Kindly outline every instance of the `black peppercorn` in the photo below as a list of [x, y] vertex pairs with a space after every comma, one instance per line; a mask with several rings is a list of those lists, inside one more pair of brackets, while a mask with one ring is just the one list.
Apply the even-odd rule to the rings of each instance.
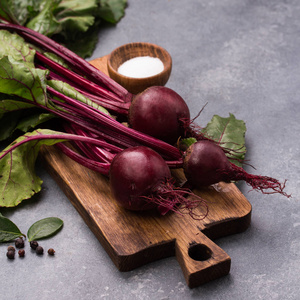
[[51, 249], [48, 249], [48, 254], [52, 256], [55, 254], [55, 250], [53, 248], [49, 248]]
[[14, 259], [15, 257], [15, 251], [10, 250], [6, 252], [8, 253], [6, 254], [8, 259]]
[[36, 250], [36, 249], [38, 246], [39, 245], [37, 241], [30, 241], [30, 247], [35, 250]]
[[19, 257], [24, 257], [25, 255], [25, 250], [23, 249], [21, 249], [18, 251]]
[[15, 247], [13, 246], [8, 246], [7, 251], [11, 251], [15, 252]]
[[39, 246], [37, 246], [36, 251], [37, 254], [42, 255], [44, 251], [43, 247]]
[[16, 248], [20, 248], [18, 249], [23, 248], [24, 248], [24, 240], [22, 238], [18, 238], [17, 240], [16, 238], [15, 244]]

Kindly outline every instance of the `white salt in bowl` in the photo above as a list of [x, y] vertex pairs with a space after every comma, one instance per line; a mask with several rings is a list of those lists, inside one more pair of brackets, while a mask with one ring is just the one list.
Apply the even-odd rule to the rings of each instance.
[[[109, 76], [133, 94], [137, 94], [143, 91], [150, 86], [164, 86], [167, 82], [170, 76], [172, 67], [172, 59], [169, 53], [163, 48], [155, 44], [138, 42], [139, 43], [130, 43], [119, 47], [112, 51], [108, 58], [107, 64]], [[125, 63], [128, 64], [125, 68]], [[124, 68], [123, 71], [120, 69]]]

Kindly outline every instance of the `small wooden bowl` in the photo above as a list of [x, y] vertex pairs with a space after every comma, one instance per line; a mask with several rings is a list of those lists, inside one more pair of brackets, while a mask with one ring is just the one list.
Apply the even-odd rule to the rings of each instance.
[[[171, 71], [172, 67], [172, 60], [170, 54], [163, 48], [155, 44], [138, 42], [139, 43], [130, 43], [119, 47], [112, 51], [108, 58], [107, 65], [109, 76], [133, 94], [137, 94], [143, 91], [147, 88], [151, 86], [164, 86], [167, 82], [170, 76]], [[164, 70], [156, 75], [144, 78], [138, 78], [128, 77], [121, 74], [117, 71], [119, 67], [123, 63], [128, 60], [140, 56], [147, 56], [159, 58], [163, 62], [164, 66]]]

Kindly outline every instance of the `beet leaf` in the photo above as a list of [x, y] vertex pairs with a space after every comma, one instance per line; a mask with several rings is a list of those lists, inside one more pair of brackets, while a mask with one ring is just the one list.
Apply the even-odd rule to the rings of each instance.
[[47, 82], [48, 86], [70, 98], [75, 99], [81, 102], [86, 104], [90, 107], [92, 107], [97, 110], [108, 115], [109, 115], [108, 111], [101, 106], [92, 101], [77, 91], [72, 87], [68, 84], [64, 82], [56, 80], [48, 80]]
[[13, 57], [15, 61], [21, 61], [29, 63], [31, 67], [34, 67], [34, 59], [35, 51], [30, 48], [28, 44], [24, 43], [24, 42], [23, 38], [16, 34], [12, 34], [9, 32], [5, 30], [1, 30], [0, 33], [0, 57], [6, 56], [9, 55]]
[[218, 142], [223, 148], [228, 150], [227, 156], [231, 161], [237, 165], [241, 166], [244, 159], [246, 151], [245, 140], [246, 126], [244, 121], [236, 119], [233, 114], [229, 114], [229, 117], [225, 118], [217, 115], [214, 115], [211, 120], [203, 130], [203, 132], [214, 140]]
[[12, 56], [5, 56], [0, 59], [0, 92], [10, 95], [14, 95], [19, 96], [27, 100], [39, 103], [46, 104], [46, 84], [45, 79], [48, 71], [34, 68], [32, 68], [26, 63], [14, 60]]
[[[63, 139], [54, 139], [53, 135], [58, 134], [50, 130], [37, 130], [20, 137], [0, 153], [0, 206], [7, 207], [12, 207], [18, 205], [22, 201], [31, 197], [36, 193], [40, 191], [41, 189], [42, 180], [35, 174], [35, 164], [41, 145], [51, 145], [63, 141]], [[46, 134], [52, 136], [52, 139], [45, 139]], [[16, 145], [20, 145], [18, 147], [14, 148]], [[39, 140], [36, 139], [38, 136]]]
[[[122, 150], [104, 141], [90, 137], [64, 133], [46, 129], [38, 129], [34, 131], [27, 133], [18, 138], [3, 150], [0, 154], [0, 207], [12, 207], [16, 206], [24, 200], [28, 199], [41, 190], [42, 180], [35, 174], [35, 164], [41, 145], [49, 146], [66, 141], [78, 141], [86, 143], [90, 143], [100, 147], [103, 147], [109, 151], [116, 152]], [[109, 166], [106, 162], [101, 162], [89, 160], [85, 158], [83, 159], [74, 152], [73, 155], [76, 161], [80, 162], [83, 165], [89, 167], [90, 163], [94, 165], [94, 169], [103, 174], [107, 174]]]
[[61, 42], [74, 51], [82, 57], [87, 57], [91, 56], [98, 41], [98, 34], [101, 29], [103, 21], [109, 22], [115, 24], [124, 16], [127, 0], [115, 0], [111, 1], [103, 0], [98, 1], [94, 0], [66, 0], [62, 1], [58, 0], [41, 0], [37, 1], [29, 0], [0, 0], [0, 17], [14, 24], [19, 24], [30, 28]]
[[4, 242], [8, 242], [13, 240], [21, 236], [25, 236], [26, 235], [22, 233], [15, 223], [14, 223], [9, 219], [0, 214], [0, 243]]
[[32, 226], [28, 229], [27, 236], [29, 242], [34, 240], [38, 240], [42, 239], [47, 238], [54, 235], [59, 232], [62, 228], [63, 226], [63, 222], [60, 218], [54, 217], [49, 217], [40, 220], [31, 225]]
[[[238, 166], [241, 166], [244, 160], [246, 151], [245, 140], [246, 126], [244, 121], [236, 119], [234, 115], [230, 114], [228, 118], [221, 117], [217, 115], [214, 115], [209, 123], [201, 130], [206, 136], [220, 144], [226, 152], [226, 154], [230, 161]], [[180, 145], [185, 149], [197, 141], [196, 138], [185, 138], [180, 141]]]

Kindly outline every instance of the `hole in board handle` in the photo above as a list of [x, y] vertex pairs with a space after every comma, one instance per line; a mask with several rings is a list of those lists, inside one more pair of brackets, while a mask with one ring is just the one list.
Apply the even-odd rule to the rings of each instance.
[[210, 248], [203, 244], [193, 244], [189, 246], [188, 254], [193, 260], [200, 261], [205, 261], [211, 258], [212, 256], [212, 252]]

